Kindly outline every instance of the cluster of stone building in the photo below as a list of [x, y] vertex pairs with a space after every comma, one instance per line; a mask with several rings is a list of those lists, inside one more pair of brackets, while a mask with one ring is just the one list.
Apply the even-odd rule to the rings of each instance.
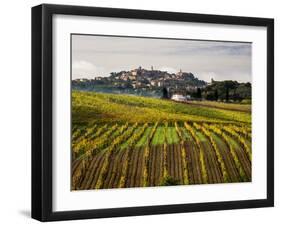
[[102, 90], [106, 92], [114, 91], [115, 92], [119, 91], [124, 93], [131, 92], [136, 93], [140, 92], [140, 95], [162, 96], [165, 89], [167, 93], [167, 98], [177, 101], [182, 101], [186, 99], [190, 99], [189, 94], [197, 92], [198, 88], [202, 88], [206, 87], [207, 83], [197, 78], [191, 73], [184, 72], [181, 70], [176, 73], [170, 73], [166, 71], [155, 70], [152, 66], [150, 70], [141, 67], [128, 71], [113, 72], [107, 77], [96, 77], [93, 79], [80, 79], [72, 80], [72, 86], [74, 89], [91, 90]]
[[[113, 81], [114, 84], [117, 85], [121, 82], [128, 83], [135, 89], [140, 88], [147, 88], [168, 87], [180, 89], [197, 89], [197, 87], [203, 87], [207, 84], [203, 81], [199, 80], [191, 73], [184, 72], [183, 73], [181, 69], [178, 73], [169, 73], [166, 71], [154, 70], [152, 66], [150, 71], [139, 66], [139, 68], [128, 71], [123, 71], [116, 73], [111, 73], [111, 75], [108, 79]], [[102, 79], [100, 76], [96, 79]]]

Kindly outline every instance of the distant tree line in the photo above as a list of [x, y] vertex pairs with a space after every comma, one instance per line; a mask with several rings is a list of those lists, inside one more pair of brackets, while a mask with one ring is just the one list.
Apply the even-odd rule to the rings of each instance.
[[209, 100], [213, 101], [236, 102], [240, 102], [243, 100], [251, 100], [251, 83], [240, 83], [236, 81], [229, 80], [225, 81], [214, 81], [213, 79], [211, 84], [202, 89], [198, 88], [196, 93], [193, 93], [192, 96], [196, 98]]
[[[248, 103], [251, 102], [251, 83], [240, 83], [236, 81], [229, 80], [223, 81], [216, 81], [212, 80], [212, 83], [203, 88], [198, 88], [194, 91], [185, 91], [185, 93], [181, 91], [181, 92], [177, 91], [176, 93], [180, 93], [183, 95], [190, 95], [193, 99], [202, 100], [202, 99], [207, 100], [213, 101], [234, 102], [239, 102], [243, 101]], [[169, 93], [168, 89], [165, 86], [162, 91], [163, 93], [163, 98], [170, 98], [172, 95], [172, 93]]]

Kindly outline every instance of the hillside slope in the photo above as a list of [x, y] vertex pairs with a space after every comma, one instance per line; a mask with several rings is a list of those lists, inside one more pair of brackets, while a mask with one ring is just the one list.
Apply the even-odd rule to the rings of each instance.
[[169, 121], [167, 122], [178, 121], [205, 122], [220, 122], [251, 123], [251, 114], [247, 112], [243, 112], [221, 109], [209, 106], [209, 107], [184, 104], [160, 99], [144, 97], [140, 97], [125, 95], [108, 94], [91, 92], [73, 91], [72, 94], [72, 117], [73, 123], [84, 124], [102, 122], [118, 122], [125, 123], [127, 122], [132, 123], [136, 122], [143, 123], [150, 123], [158, 121]]

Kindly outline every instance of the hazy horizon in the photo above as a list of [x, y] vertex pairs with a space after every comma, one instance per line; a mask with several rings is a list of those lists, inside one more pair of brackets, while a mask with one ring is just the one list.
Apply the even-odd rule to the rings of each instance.
[[251, 82], [251, 43], [234, 42], [212, 41], [161, 39], [141, 38], [106, 36], [82, 35], [72, 35], [72, 79], [85, 78], [91, 79], [99, 76], [104, 77], [110, 76], [110, 72], [128, 71], [140, 67], [150, 70], [151, 66], [156, 70], [168, 71], [170, 73], [175, 73], [181, 70], [185, 72], [192, 72], [196, 78], [209, 82], [212, 78], [217, 81], [226, 80], [236, 80], [240, 82]]

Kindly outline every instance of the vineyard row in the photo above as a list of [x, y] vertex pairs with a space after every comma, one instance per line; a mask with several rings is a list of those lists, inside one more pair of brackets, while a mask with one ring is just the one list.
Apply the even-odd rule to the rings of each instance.
[[91, 189], [154, 186], [165, 185], [183, 185], [190, 184], [244, 182], [251, 181], [251, 138], [250, 131], [245, 126], [235, 125], [231, 125], [188, 123], [169, 123], [156, 123], [153, 125], [136, 123], [132, 125], [127, 124], [121, 125], [116, 124], [110, 125], [107, 124], [100, 126], [95, 125], [90, 128], [80, 127], [74, 127], [72, 139], [72, 190]]

